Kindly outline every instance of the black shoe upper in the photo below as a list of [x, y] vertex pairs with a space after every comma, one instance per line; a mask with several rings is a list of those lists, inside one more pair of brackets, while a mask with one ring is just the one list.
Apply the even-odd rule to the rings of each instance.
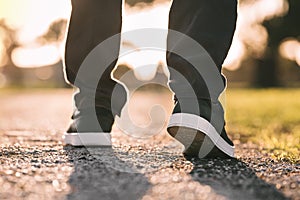
[[[199, 110], [198, 111], [194, 109], [193, 110], [193, 106], [187, 107], [184, 110], [180, 105], [180, 103], [178, 99], [177, 99], [175, 95], [174, 98], [175, 106], [173, 110], [173, 114], [178, 113], [185, 113], [194, 114], [199, 116], [199, 112], [201, 117], [205, 119], [209, 122], [210, 122], [211, 118], [211, 101], [207, 99], [198, 99]], [[225, 124], [224, 123], [224, 127], [220, 135], [226, 142], [232, 146], [234, 145], [232, 141], [229, 138], [226, 132], [225, 128]], [[184, 99], [185, 100], [181, 100], [181, 102], [184, 101], [189, 101]], [[183, 102], [188, 104], [190, 102]]]
[[[80, 110], [75, 111], [73, 115], [72, 116], [73, 121], [67, 131], [68, 133], [85, 132], [111, 132], [111, 129], [114, 122], [114, 118], [111, 111], [107, 109], [97, 107], [99, 108], [94, 109], [90, 109]], [[96, 120], [94, 117], [96, 114]]]

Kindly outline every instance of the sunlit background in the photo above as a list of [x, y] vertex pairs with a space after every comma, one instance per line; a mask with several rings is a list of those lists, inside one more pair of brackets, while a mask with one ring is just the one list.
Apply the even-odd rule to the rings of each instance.
[[[163, 198], [170, 193], [178, 199], [183, 198], [197, 198], [189, 189], [186, 193], [181, 183], [193, 191], [200, 191], [200, 198], [208, 195], [200, 190], [216, 193], [222, 198], [232, 197], [232, 192], [249, 191], [249, 194], [267, 196], [276, 189], [285, 194], [286, 198], [299, 199], [299, 184], [300, 140], [300, 0], [239, 0], [237, 28], [231, 48], [224, 64], [223, 72], [228, 80], [228, 89], [221, 98], [226, 116], [226, 129], [236, 148], [237, 160], [229, 164], [224, 163], [224, 172], [226, 180], [219, 182], [222, 178], [219, 163], [223, 166], [223, 162], [207, 161], [208, 165], [198, 160], [185, 161], [182, 156], [174, 153], [182, 150], [168, 135], [166, 129], [167, 123], [174, 107], [173, 94], [167, 89], [154, 84], [135, 92], [136, 87], [143, 84], [142, 80], [148, 80], [154, 77], [153, 82], [167, 84], [166, 72], [165, 51], [142, 51], [136, 38], [122, 38], [121, 48], [132, 52], [119, 59], [118, 68], [113, 72], [116, 79], [126, 72], [129, 78], [124, 81], [129, 91], [128, 101], [123, 108], [120, 117], [116, 116], [112, 132], [113, 154], [109, 153], [94, 159], [85, 151], [62, 147], [62, 135], [68, 128], [73, 111], [72, 96], [73, 91], [64, 79], [63, 68], [64, 43], [66, 35], [66, 29], [71, 10], [71, 0], [0, 0], [0, 153], [1, 157], [0, 174], [0, 195], [12, 199], [45, 199], [76, 198], [78, 194], [89, 195], [86, 193], [99, 194], [89, 189], [82, 180], [90, 181], [93, 177], [98, 189], [103, 187], [107, 196], [112, 191], [114, 197], [119, 188], [134, 189], [128, 193], [145, 195], [141, 199], [156, 199], [156, 195]], [[168, 29], [168, 16], [171, 0], [126, 0], [123, 16], [123, 32], [143, 28], [157, 28]], [[118, 175], [117, 184], [112, 187], [98, 180], [100, 176], [92, 176], [102, 170]], [[115, 165], [120, 170], [125, 164], [128, 169], [133, 165], [137, 167], [134, 174], [127, 173], [123, 175], [114, 170]], [[131, 182], [131, 174], [135, 180], [145, 179], [147, 184], [141, 183], [147, 193], [136, 191], [135, 181]], [[215, 166], [217, 170], [211, 171], [207, 181], [201, 174], [207, 166]], [[243, 177], [238, 185], [230, 183], [237, 177]], [[95, 161], [97, 165], [90, 165], [91, 173], [87, 173], [87, 164]], [[179, 188], [177, 194], [165, 187], [170, 185], [174, 188]], [[112, 159], [112, 165], [102, 167], [97, 163], [104, 164]], [[229, 183], [229, 187], [218, 189], [220, 184]], [[166, 35], [159, 41], [166, 45]], [[191, 173], [186, 165], [194, 169]], [[156, 169], [149, 173], [148, 169]], [[120, 192], [117, 197], [124, 194]]]
[[[239, 0], [239, 16], [237, 24], [237, 29], [232, 46], [224, 64], [224, 72], [228, 77], [230, 86], [254, 86], [263, 87], [286, 86], [298, 86], [300, 79], [300, 45], [299, 41], [300, 31], [299, 20], [300, 4], [298, 0]], [[65, 87], [61, 60], [63, 56], [66, 25], [70, 15], [71, 7], [70, 0], [0, 0], [0, 87]], [[149, 4], [142, 1], [128, 0], [123, 15], [123, 31], [127, 31], [142, 28], [151, 27], [167, 29], [169, 8], [171, 3], [169, 0], [145, 1]], [[165, 52], [135, 51], [127, 56], [120, 58], [119, 64], [133, 69], [148, 63], [155, 64], [165, 64]], [[140, 70], [135, 73], [140, 79], [148, 79], [155, 75], [156, 67]], [[122, 48], [134, 50], [140, 46], [133, 38], [123, 38]], [[162, 38], [163, 43], [166, 38]]]

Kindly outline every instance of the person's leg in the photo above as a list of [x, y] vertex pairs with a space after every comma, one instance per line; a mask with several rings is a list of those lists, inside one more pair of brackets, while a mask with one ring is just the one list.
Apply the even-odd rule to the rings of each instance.
[[[173, 51], [167, 53], [167, 62], [170, 69], [170, 86], [176, 96], [175, 98], [177, 102], [170, 120], [168, 130], [170, 134], [185, 145], [185, 155], [204, 157], [226, 156], [233, 156], [233, 144], [227, 136], [224, 128], [217, 133], [223, 137], [216, 140], [227, 143], [226, 147], [230, 150], [225, 152], [217, 141], [211, 142], [210, 133], [205, 132], [202, 135], [198, 128], [198, 133], [191, 136], [192, 142], [186, 141], [189, 134], [195, 132], [191, 127], [184, 125], [184, 122], [179, 122], [175, 115], [184, 113], [198, 115], [198, 126], [202, 123], [206, 127], [205, 121], [209, 122], [216, 128], [215, 124], [211, 122], [212, 112], [212, 100], [205, 81], [193, 66], [183, 58], [171, 52], [178, 51], [184, 51], [185, 45], [173, 40], [169, 31], [168, 42], [168, 49]], [[169, 29], [180, 32], [192, 38], [206, 50], [214, 62], [216, 67], [218, 68], [217, 73], [221, 73], [222, 65], [230, 47], [235, 29], [237, 14], [237, 0], [191, 0], [187, 1], [181, 0], [174, 0], [170, 11], [169, 20]], [[221, 105], [216, 98], [216, 103], [219, 108], [218, 117], [223, 119], [219, 121], [224, 121], [224, 113]], [[191, 98], [196, 98], [198, 102], [197, 107], [190, 106], [183, 108], [183, 104], [189, 105], [193, 104]], [[178, 71], [189, 83], [184, 83], [174, 71]], [[195, 95], [191, 94], [191, 97], [187, 92], [189, 87], [191, 87]], [[213, 146], [212, 148], [204, 148], [205, 144]], [[213, 150], [207, 153], [207, 149]], [[226, 83], [224, 78], [224, 89]], [[183, 115], [179, 117], [182, 120]], [[198, 114], [195, 110], [199, 110]], [[220, 125], [224, 127], [224, 123]]]
[[[65, 59], [65, 69], [67, 80], [80, 90], [74, 95], [75, 107], [73, 118], [74, 122], [67, 132], [71, 133], [78, 132], [110, 132], [114, 119], [114, 114], [120, 114], [121, 109], [126, 100], [126, 92], [120, 84], [111, 79], [111, 71], [115, 66], [119, 52], [120, 44], [120, 36], [117, 36], [105, 53], [103, 53], [115, 58], [115, 60], [107, 66], [97, 66], [101, 63], [92, 63], [89, 67], [89, 72], [86, 76], [78, 75], [83, 62], [95, 47], [107, 39], [121, 32], [122, 16], [122, 0], [72, 0], [72, 11], [69, 26], [66, 44]], [[112, 106], [112, 99], [113, 91], [118, 94], [117, 102]], [[91, 117], [96, 110], [99, 126], [97, 126]], [[97, 87], [91, 84], [91, 79], [99, 80]], [[106, 55], [99, 55], [102, 59], [106, 59]], [[96, 90], [95, 98], [93, 98], [93, 90]], [[100, 68], [101, 74], [95, 73]]]

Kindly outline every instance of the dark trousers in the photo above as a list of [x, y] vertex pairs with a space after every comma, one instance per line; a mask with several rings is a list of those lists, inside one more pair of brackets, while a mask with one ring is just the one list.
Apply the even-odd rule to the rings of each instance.
[[[80, 92], [75, 95], [75, 99], [76, 107], [81, 111], [87, 110], [89, 105], [88, 101], [93, 101], [93, 99], [88, 99], [89, 95], [84, 85], [85, 80], [79, 80], [84, 83], [81, 85], [76, 85], [75, 80], [80, 66], [88, 54], [99, 44], [108, 38], [116, 34], [120, 33], [122, 22], [121, 16], [122, 4], [122, 0], [72, 0], [72, 13], [70, 21], [66, 45], [65, 62], [65, 66], [66, 76], [69, 82], [79, 88]], [[221, 73], [222, 64], [228, 52], [232, 39], [235, 28], [237, 13], [237, 0], [174, 0], [170, 11], [169, 20], [169, 28], [180, 32], [192, 38], [205, 48], [212, 58]], [[117, 59], [108, 67], [103, 65], [106, 69], [98, 84], [95, 101], [96, 107], [112, 111], [109, 115], [119, 114], [122, 107], [126, 99], [126, 94], [124, 89], [118, 83], [111, 79], [110, 73], [115, 66]], [[192, 66], [182, 58], [172, 53], [167, 52], [167, 59], [168, 66], [176, 70], [185, 76], [188, 80], [192, 80], [191, 84], [196, 93], [199, 100], [203, 99], [203, 104], [208, 105], [209, 97], [206, 85], [201, 77], [193, 72]], [[119, 96], [116, 109], [111, 110], [112, 91], [117, 86]], [[108, 50], [110, 54], [114, 54], [118, 57], [120, 45], [120, 41], [111, 49]], [[172, 80], [169, 85], [175, 94], [180, 94], [179, 88], [176, 84], [176, 80]], [[168, 46], [174, 45], [168, 41]], [[170, 79], [176, 79], [171, 74]], [[210, 116], [203, 116], [208, 119]]]

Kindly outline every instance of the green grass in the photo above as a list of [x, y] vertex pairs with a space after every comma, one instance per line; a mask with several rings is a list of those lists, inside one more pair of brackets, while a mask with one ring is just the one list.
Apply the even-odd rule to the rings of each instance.
[[251, 89], [228, 89], [226, 96], [226, 108], [227, 128], [233, 139], [237, 139], [243, 142], [252, 142], [261, 146], [271, 152], [274, 158], [286, 160], [299, 163], [300, 159], [300, 89], [263, 89], [259, 90]]

